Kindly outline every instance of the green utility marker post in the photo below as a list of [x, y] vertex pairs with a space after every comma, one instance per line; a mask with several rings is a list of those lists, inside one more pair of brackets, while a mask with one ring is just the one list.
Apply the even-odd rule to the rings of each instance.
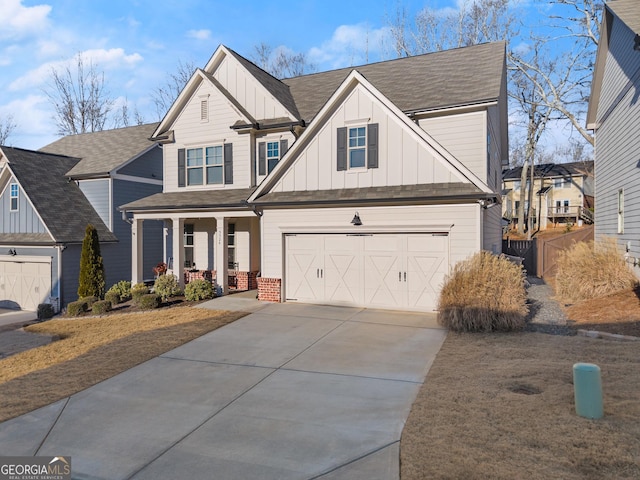
[[575, 402], [575, 407], [577, 415], [587, 418], [594, 419], [599, 419], [603, 417], [603, 398], [600, 369], [598, 365], [587, 363], [576, 363], [573, 367], [573, 375]]

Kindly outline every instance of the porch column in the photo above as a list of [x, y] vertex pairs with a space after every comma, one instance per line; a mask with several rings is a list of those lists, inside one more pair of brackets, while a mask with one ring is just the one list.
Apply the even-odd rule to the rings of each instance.
[[172, 252], [173, 260], [173, 273], [177, 276], [178, 282], [181, 288], [184, 288], [184, 219], [179, 217], [172, 217], [172, 234], [173, 236], [172, 240], [173, 254]]
[[228, 217], [216, 217], [216, 233], [214, 259], [214, 267], [216, 271], [217, 284], [222, 288], [223, 295], [228, 293]]
[[131, 278], [132, 284], [142, 283], [144, 279], [143, 264], [143, 220], [134, 217], [131, 227], [132, 239], [132, 256], [131, 260], [132, 270]]

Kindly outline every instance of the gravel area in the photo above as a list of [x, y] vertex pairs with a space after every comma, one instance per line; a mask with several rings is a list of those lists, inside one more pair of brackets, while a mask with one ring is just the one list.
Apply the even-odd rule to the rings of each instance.
[[543, 281], [545, 280], [535, 277], [528, 277], [527, 280], [529, 284], [527, 291], [528, 302], [530, 310], [527, 319], [527, 325], [526, 330], [559, 335], [575, 335], [575, 331], [567, 327], [567, 318], [564, 312], [556, 300], [552, 298], [553, 294], [552, 288]]

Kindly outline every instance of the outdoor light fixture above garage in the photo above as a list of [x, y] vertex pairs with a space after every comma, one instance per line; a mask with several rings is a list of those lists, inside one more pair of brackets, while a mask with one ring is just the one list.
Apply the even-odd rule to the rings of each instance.
[[362, 222], [357, 211], [356, 211], [354, 216], [350, 223], [354, 225], [354, 226], [358, 226], [362, 225]]

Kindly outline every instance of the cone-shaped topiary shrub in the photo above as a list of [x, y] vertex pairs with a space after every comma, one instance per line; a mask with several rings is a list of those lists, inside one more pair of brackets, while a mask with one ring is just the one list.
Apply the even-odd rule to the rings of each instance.
[[575, 244], [570, 248], [559, 253], [557, 262], [556, 285], [557, 294], [564, 302], [571, 303], [608, 295], [620, 291], [633, 288], [638, 280], [628, 266], [614, 239], [606, 238], [598, 242], [580, 242]]
[[506, 331], [522, 329], [525, 325], [525, 321], [528, 310], [526, 303], [525, 274], [522, 267], [513, 263], [503, 256], [496, 256], [486, 251], [482, 251], [456, 265], [452, 274], [447, 277], [439, 298], [438, 323], [454, 331], [479, 332]]
[[103, 260], [101, 255], [98, 234], [94, 226], [90, 224], [86, 228], [82, 248], [80, 263], [80, 269], [78, 291], [79, 298], [94, 296], [101, 300], [104, 297], [105, 283], [105, 278]]

